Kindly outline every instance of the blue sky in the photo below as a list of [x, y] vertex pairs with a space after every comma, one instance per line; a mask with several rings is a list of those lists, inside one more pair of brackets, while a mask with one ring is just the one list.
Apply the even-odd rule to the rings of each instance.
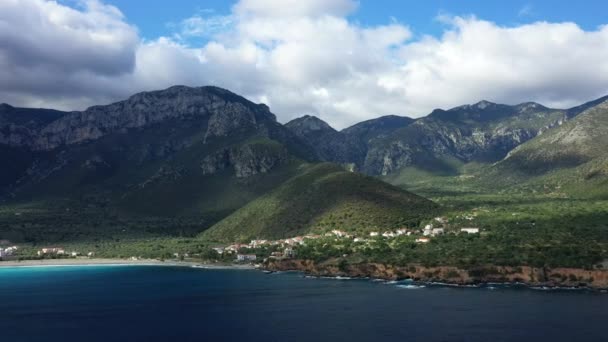
[[[348, 19], [366, 26], [384, 24], [393, 19], [409, 26], [417, 37], [427, 34], [437, 36], [442, 34], [444, 25], [436, 19], [441, 14], [456, 16], [466, 16], [473, 15], [481, 19], [488, 20], [504, 26], [514, 26], [539, 21], [560, 22], [569, 21], [574, 22], [584, 29], [591, 30], [605, 24], [608, 11], [608, 4], [601, 0], [568, 1], [542, 0], [531, 1], [521, 0], [498, 1], [494, 0], [461, 0], [457, 1], [441, 0], [409, 1], [393, 0], [360, 0], [358, 8]], [[136, 25], [145, 39], [152, 39], [172, 33], [166, 24], [179, 22], [198, 13], [202, 16], [215, 15], [228, 15], [234, 2], [219, 0], [146, 0], [144, 6], [140, 1], [126, 0], [108, 0], [104, 2], [117, 6], [126, 16], [128, 21]], [[63, 0], [69, 2], [74, 0]]]
[[80, 110], [89, 106], [121, 100], [137, 92], [161, 89], [180, 84], [190, 86], [214, 85], [228, 89], [257, 103], [266, 103], [282, 122], [307, 114], [317, 115], [337, 128], [383, 115], [423, 116], [438, 108], [449, 108], [482, 100], [510, 104], [533, 101], [555, 108], [568, 108], [608, 94], [608, 5], [605, 1], [513, 0], [508, 1], [448, 0], [407, 1], [387, 0], [242, 0], [235, 1], [202, 0], [0, 0], [0, 101], [19, 106]]

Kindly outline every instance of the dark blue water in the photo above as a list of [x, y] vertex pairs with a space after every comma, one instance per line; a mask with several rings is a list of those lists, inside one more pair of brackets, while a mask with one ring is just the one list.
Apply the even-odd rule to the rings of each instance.
[[229, 270], [211, 270], [171, 267], [131, 266], [116, 267], [0, 268], [0, 340], [5, 341], [215, 341], [231, 340], [252, 341], [551, 341], [608, 341], [608, 295], [585, 291], [555, 292], [506, 288], [492, 289], [470, 289], [439, 287], [410, 289], [391, 284], [361, 280], [310, 279], [291, 273], [268, 275], [257, 271]]

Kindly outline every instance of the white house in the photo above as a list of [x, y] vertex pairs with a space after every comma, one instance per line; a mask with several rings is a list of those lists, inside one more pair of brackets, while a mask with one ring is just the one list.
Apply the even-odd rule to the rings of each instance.
[[379, 233], [377, 232], [370, 232], [370, 237], [375, 237], [379, 235]]
[[433, 225], [431, 224], [427, 225], [426, 225], [423, 231], [423, 235], [426, 236], [432, 235]]
[[256, 259], [256, 255], [254, 254], [237, 254], [237, 261], [242, 261], [240, 262], [249, 261], [255, 261]]
[[403, 235], [408, 233], [407, 229], [399, 229], [394, 233], [398, 236]]
[[64, 249], [59, 247], [45, 247], [47, 248], [42, 248], [39, 252], [38, 250], [38, 255], [51, 254], [61, 255], [66, 254]]
[[421, 237], [423, 238], [418, 238], [414, 241], [417, 243], [426, 243], [430, 242], [430, 239], [426, 237]]
[[479, 228], [462, 228], [461, 231], [462, 232], [469, 234], [474, 234], [479, 233]]
[[381, 235], [384, 237], [393, 237], [396, 235], [392, 232], [385, 232]]
[[444, 224], [448, 222], [448, 219], [444, 217], [435, 217], [437, 218], [433, 219], [439, 223]]
[[3, 248], [0, 248], [0, 258], [4, 257], [5, 256], [5, 252]]
[[223, 254], [224, 252], [224, 248], [222, 247], [214, 247], [216, 248], [211, 248], [218, 254]]
[[338, 230], [332, 230], [332, 232], [331, 233], [335, 235], [337, 237], [346, 237], [349, 235], [346, 232]]
[[295, 257], [295, 250], [289, 247], [285, 249], [283, 255], [286, 258], [291, 258]]
[[444, 228], [433, 228], [431, 231], [431, 235], [434, 236], [441, 235], [445, 233], [445, 232]]
[[250, 244], [249, 244], [252, 248], [256, 248], [264, 245], [268, 243], [268, 241], [266, 240], [251, 240]]

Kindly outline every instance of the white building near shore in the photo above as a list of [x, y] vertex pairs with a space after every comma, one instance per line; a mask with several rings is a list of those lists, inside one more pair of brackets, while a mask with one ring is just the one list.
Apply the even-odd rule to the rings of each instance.
[[469, 234], [475, 234], [479, 233], [480, 229], [478, 228], [461, 228], [461, 232]]

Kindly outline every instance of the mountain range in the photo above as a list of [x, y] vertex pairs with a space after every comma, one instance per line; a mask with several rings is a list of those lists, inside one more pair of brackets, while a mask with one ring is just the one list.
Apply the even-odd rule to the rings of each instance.
[[553, 109], [531, 102], [511, 106], [483, 101], [446, 110], [438, 109], [419, 119], [396, 116], [386, 116], [366, 121], [338, 131], [320, 119], [309, 114], [282, 125], [266, 105], [255, 103], [222, 88], [175, 86], [164, 90], [139, 93], [117, 103], [91, 107], [84, 111], [65, 112], [47, 109], [16, 108], [6, 104], [0, 105], [0, 195], [3, 205], [44, 209], [51, 213], [68, 209], [102, 210], [123, 220], [135, 217], [162, 217], [195, 219], [193, 232], [217, 240], [242, 240], [258, 237], [278, 237], [342, 227], [361, 231], [403, 226], [414, 226], [436, 213], [437, 205], [427, 199], [386, 183], [398, 178], [402, 180], [413, 170], [440, 177], [460, 177], [465, 174], [480, 184], [492, 184], [506, 188], [524, 183], [550, 183], [574, 193], [579, 189], [606, 185], [608, 142], [605, 133], [608, 123], [608, 97], [568, 109]]

